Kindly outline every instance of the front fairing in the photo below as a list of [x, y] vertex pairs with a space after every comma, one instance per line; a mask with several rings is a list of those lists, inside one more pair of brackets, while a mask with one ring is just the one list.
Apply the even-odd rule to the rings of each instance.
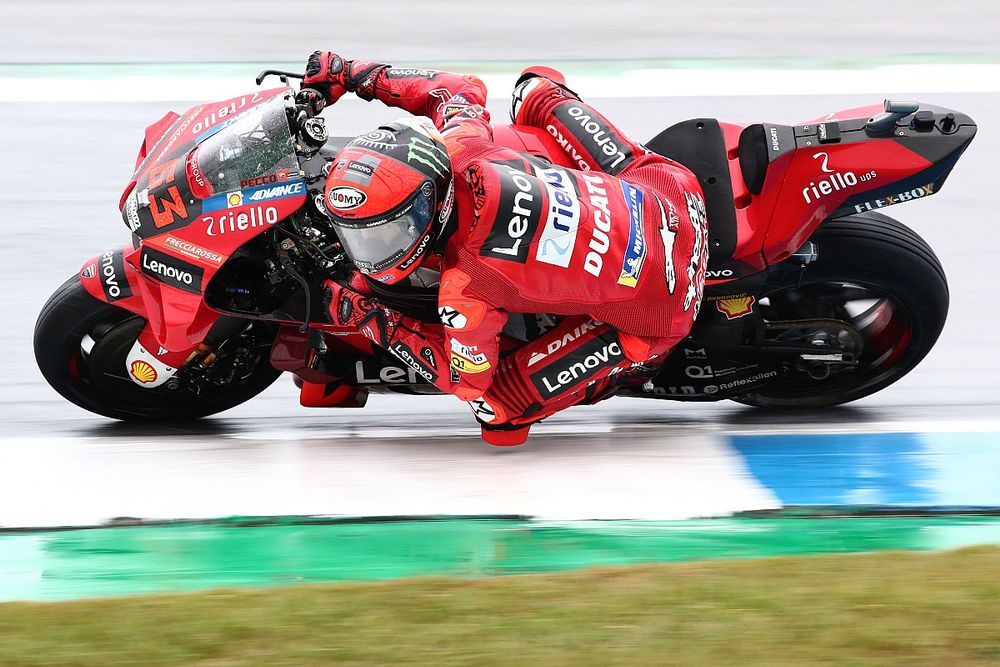
[[195, 107], [175, 119], [142, 160], [124, 197], [121, 215], [133, 233], [133, 247], [124, 258], [136, 271], [136, 292], [144, 302], [143, 312], [161, 345], [169, 350], [182, 349], [204, 336], [206, 311], [203, 292], [215, 274], [238, 248], [298, 210], [307, 199], [286, 112], [293, 102], [290, 88], [280, 88]]
[[[141, 240], [187, 228], [198, 221], [206, 228], [221, 215], [215, 212], [225, 209], [237, 217], [265, 198], [250, 199], [251, 191], [263, 185], [285, 184], [299, 180], [298, 165], [294, 149], [294, 141], [284, 112], [290, 101], [290, 88], [278, 88], [215, 103], [198, 105], [176, 119], [150, 150], [133, 175], [122, 206], [122, 216], [129, 229]], [[279, 212], [279, 219], [294, 210], [286, 205]], [[304, 187], [296, 203], [304, 202]]]

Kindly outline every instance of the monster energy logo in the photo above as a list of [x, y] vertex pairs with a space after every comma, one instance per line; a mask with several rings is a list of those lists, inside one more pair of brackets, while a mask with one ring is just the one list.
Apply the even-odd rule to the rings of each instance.
[[408, 147], [407, 162], [414, 161], [426, 165], [438, 175], [442, 177], [446, 176], [449, 170], [448, 155], [434, 144], [417, 137], [411, 137]]

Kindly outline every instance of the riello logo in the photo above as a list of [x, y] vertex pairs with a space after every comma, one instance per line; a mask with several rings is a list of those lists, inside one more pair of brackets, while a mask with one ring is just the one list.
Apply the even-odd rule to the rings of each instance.
[[802, 195], [805, 203], [810, 204], [830, 194], [851, 188], [861, 182], [870, 180], [875, 177], [875, 171], [870, 171], [859, 178], [853, 171], [839, 171], [830, 169], [828, 165], [829, 157], [826, 152], [820, 152], [812, 155], [813, 159], [821, 160], [821, 168], [823, 175], [810, 182], [802, 189]]

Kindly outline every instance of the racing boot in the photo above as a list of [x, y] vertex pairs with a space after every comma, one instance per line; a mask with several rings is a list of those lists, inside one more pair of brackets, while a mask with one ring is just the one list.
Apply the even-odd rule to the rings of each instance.
[[515, 446], [523, 444], [527, 439], [532, 423], [511, 424], [509, 414], [509, 408], [495, 398], [489, 403], [485, 397], [481, 397], [468, 402], [468, 403], [481, 427], [481, 437], [487, 443], [496, 446]]
[[531, 425], [519, 426], [512, 425], [492, 427], [485, 424], [481, 424], [481, 437], [487, 443], [494, 446], [501, 446], [505, 447], [522, 445], [526, 441], [530, 431]]

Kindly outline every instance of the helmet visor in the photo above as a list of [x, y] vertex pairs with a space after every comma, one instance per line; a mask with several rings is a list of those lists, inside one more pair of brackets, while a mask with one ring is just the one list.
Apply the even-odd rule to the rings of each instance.
[[402, 260], [423, 237], [431, 222], [434, 210], [433, 192], [432, 188], [422, 187], [409, 200], [388, 215], [374, 220], [366, 220], [348, 225], [342, 220], [336, 221], [338, 234], [346, 252], [358, 267], [370, 271], [381, 271], [391, 268]]

